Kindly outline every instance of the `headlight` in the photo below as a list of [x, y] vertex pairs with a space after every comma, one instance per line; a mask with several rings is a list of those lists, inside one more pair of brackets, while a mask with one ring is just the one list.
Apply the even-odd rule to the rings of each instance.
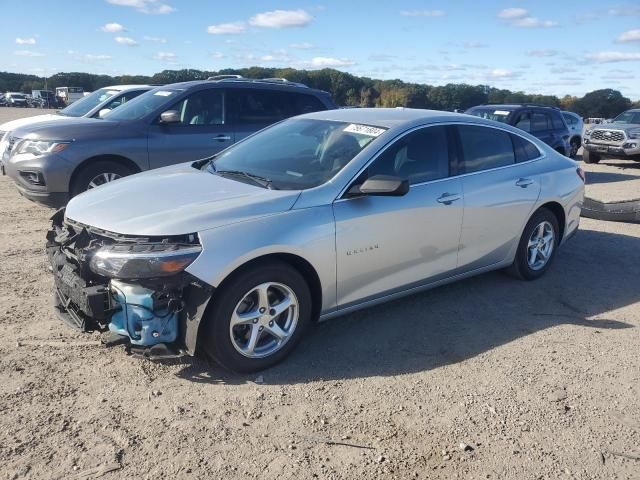
[[584, 136], [588, 136], [592, 133], [593, 129], [587, 129], [586, 131], [585, 129]]
[[71, 142], [40, 140], [22, 140], [14, 150], [14, 154], [22, 154], [29, 153], [36, 156], [40, 156], [46, 153], [53, 153], [63, 151]]
[[117, 244], [100, 248], [93, 256], [90, 262], [90, 269], [96, 274], [112, 278], [125, 279], [154, 278], [174, 275], [182, 271], [198, 257], [202, 249], [200, 245], [154, 244]]
[[635, 128], [637, 129], [632, 129], [627, 132], [627, 135], [629, 139], [640, 139], [640, 128]]

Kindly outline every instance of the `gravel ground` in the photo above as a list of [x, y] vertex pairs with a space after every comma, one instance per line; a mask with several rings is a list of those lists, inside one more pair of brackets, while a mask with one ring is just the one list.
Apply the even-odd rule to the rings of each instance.
[[155, 363], [128, 356], [120, 346], [109, 350], [99, 345], [97, 334], [78, 334], [63, 326], [51, 310], [52, 280], [45, 270], [44, 237], [51, 211], [20, 198], [6, 176], [0, 179], [0, 258], [2, 262], [0, 286], [0, 479], [160, 478], [403, 479], [640, 479], [640, 334], [640, 290], [637, 279], [640, 262], [640, 225], [583, 220], [579, 234], [561, 250], [547, 276], [533, 283], [519, 282], [497, 271], [318, 325], [284, 363], [257, 376], [234, 376], [203, 360], [191, 358]]

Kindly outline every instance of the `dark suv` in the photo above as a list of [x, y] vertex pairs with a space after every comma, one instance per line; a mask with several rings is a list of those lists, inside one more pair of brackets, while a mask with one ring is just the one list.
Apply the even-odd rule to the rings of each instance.
[[472, 107], [464, 113], [479, 117], [509, 124], [525, 131], [540, 139], [563, 155], [569, 156], [573, 154], [569, 141], [570, 133], [559, 108], [532, 104], [505, 104], [495, 105], [491, 104]]
[[328, 93], [282, 79], [268, 79], [256, 80], [226, 75], [211, 78], [205, 81], [194, 81], [158, 87], [130, 101], [109, 113], [101, 120], [88, 118], [70, 119], [64, 122], [46, 122], [12, 130], [4, 157], [6, 171], [13, 179], [20, 193], [30, 199], [55, 207], [63, 205], [72, 197], [86, 190], [137, 172], [207, 157], [215, 154], [236, 142], [269, 125], [295, 115], [337, 108]]

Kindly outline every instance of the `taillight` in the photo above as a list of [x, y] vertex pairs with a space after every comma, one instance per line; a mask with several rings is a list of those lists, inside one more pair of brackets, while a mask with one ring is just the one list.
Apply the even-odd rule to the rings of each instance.
[[585, 182], [586, 184], [586, 178], [584, 170], [582, 168], [578, 167], [576, 170], [577, 175], [580, 177], [584, 184]]

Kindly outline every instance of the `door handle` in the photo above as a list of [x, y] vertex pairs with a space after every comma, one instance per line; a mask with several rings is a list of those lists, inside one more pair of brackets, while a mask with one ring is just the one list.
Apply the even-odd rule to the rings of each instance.
[[446, 193], [437, 198], [437, 202], [447, 205], [449, 205], [454, 202], [458, 200], [460, 200], [461, 196], [457, 194], [450, 194]]
[[212, 139], [222, 142], [223, 141], [229, 141], [231, 140], [231, 136], [223, 134], [221, 134], [216, 136]]
[[531, 179], [525, 178], [521, 178], [516, 182], [516, 186], [518, 186], [522, 188], [526, 188], [530, 185], [534, 183], [535, 182]]

